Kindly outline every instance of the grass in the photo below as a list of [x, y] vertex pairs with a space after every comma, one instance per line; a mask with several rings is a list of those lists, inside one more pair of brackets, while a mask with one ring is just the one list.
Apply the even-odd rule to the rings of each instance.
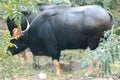
[[[15, 58], [11, 56], [9, 58], [3, 59], [2, 58], [2, 63], [0, 63], [0, 65], [2, 68], [0, 70], [5, 72], [4, 73], [1, 77], [0, 75], [0, 78], [6, 77], [11, 78], [11, 77], [14, 78], [21, 76], [21, 75], [24, 76], [24, 79], [26, 75], [26, 77], [30, 76], [33, 77], [31, 76], [36, 76], [40, 73], [46, 73], [48, 78], [61, 78], [61, 77], [62, 76], [62, 78], [67, 76], [70, 75], [72, 75], [79, 76], [83, 74], [84, 73], [80, 71], [82, 70], [76, 71], [74, 71], [64, 70], [67, 69], [69, 65], [63, 68], [65, 69], [62, 71], [62, 74], [61, 76], [57, 77], [59, 76], [55, 76], [57, 75], [55, 74], [53, 66], [50, 66], [49, 63], [52, 64], [52, 61], [50, 60], [46, 62], [48, 63], [43, 63], [47, 61], [45, 59], [44, 57], [40, 59], [42, 60], [40, 61], [42, 66], [41, 68], [36, 70], [36, 69], [33, 68], [33, 66], [32, 62], [28, 63], [25, 61], [21, 59]], [[82, 55], [81, 56], [79, 52], [85, 52], [83, 51], [78, 50], [74, 51], [76, 50], [70, 51], [72, 50], [66, 50], [68, 51], [63, 51], [62, 53], [60, 62], [67, 63], [69, 63], [69, 61], [75, 59], [73, 60], [77, 59], [80, 60]], [[1, 71], [0, 74], [2, 74]], [[65, 56], [67, 57], [62, 57]], [[70, 56], [67, 56], [68, 55]]]
[[[17, 59], [11, 56], [9, 58], [3, 59], [1, 57], [0, 70], [0, 79], [3, 80], [5, 79], [5, 77], [10, 79], [11, 77], [11, 80], [40, 80], [37, 77], [38, 74], [41, 73], [45, 73], [47, 76], [47, 80], [62, 80], [68, 78], [72, 76], [74, 79], [72, 80], [77, 80], [76, 78], [81, 78], [79, 77], [85, 76], [86, 70], [86, 68], [84, 68], [84, 69], [80, 67], [82, 65], [78, 63], [80, 62], [82, 57], [86, 55], [88, 51], [72, 50], [74, 51], [68, 50], [62, 52], [60, 63], [65, 63], [66, 66], [62, 67], [62, 74], [59, 76], [58, 76], [55, 74], [53, 66], [50, 65], [52, 65], [52, 61], [50, 60], [46, 61], [44, 57], [42, 57], [40, 63], [41, 61], [41, 66], [43, 66], [39, 69], [34, 69], [33, 66], [32, 62], [27, 63], [27, 62], [22, 59], [18, 59], [17, 57]], [[71, 66], [71, 65], [68, 64], [72, 61], [73, 61], [72, 66], [72, 67], [76, 67], [79, 69], [75, 70], [74, 69], [69, 71], [69, 70], [65, 70], [65, 68], [68, 69], [67, 68]], [[113, 71], [118, 71], [119, 69], [119, 67], [114, 65], [115, 66], [111, 66], [113, 67]], [[94, 77], [96, 76], [96, 72], [95, 72], [90, 76]], [[1, 72], [4, 71], [4, 74]], [[69, 57], [67, 56], [68, 54], [69, 56]], [[43, 63], [45, 62], [47, 63]], [[67, 57], [64, 57], [65, 56]]]

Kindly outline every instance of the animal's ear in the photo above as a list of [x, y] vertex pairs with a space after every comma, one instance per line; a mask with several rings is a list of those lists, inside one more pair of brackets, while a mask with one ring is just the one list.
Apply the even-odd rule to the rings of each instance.
[[21, 28], [22, 27], [16, 27], [18, 28], [14, 28], [12, 32], [14, 38], [15, 37], [16, 37], [20, 35], [22, 31]]

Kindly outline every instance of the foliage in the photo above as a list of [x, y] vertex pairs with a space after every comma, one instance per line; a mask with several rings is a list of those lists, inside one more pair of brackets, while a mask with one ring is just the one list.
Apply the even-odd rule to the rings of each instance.
[[[14, 45], [9, 43], [10, 37], [10, 35], [7, 30], [3, 31], [5, 30], [0, 30], [0, 79], [11, 78], [11, 80], [13, 80], [14, 76], [13, 75], [17, 73], [15, 72], [21, 71], [20, 68], [21, 68], [20, 64], [21, 64], [19, 59], [19, 61], [15, 59], [11, 56], [10, 55], [10, 54], [5, 51], [7, 51], [7, 47], [9, 46], [13, 46]], [[21, 8], [24, 7], [29, 11], [32, 9], [32, 12], [35, 12], [36, 10], [36, 8], [37, 0], [0, 0], [0, 18], [4, 18], [5, 20], [9, 15], [10, 19], [14, 18], [15, 21], [18, 26], [21, 22], [20, 23], [22, 14], [21, 12]]]
[[116, 3], [116, 0], [95, 0], [94, 4], [96, 4], [100, 5], [106, 9], [110, 9], [108, 10], [112, 9], [115, 9], [116, 4], [113, 5], [113, 3]]
[[[12, 58], [14, 57], [10, 56], [12, 54], [9, 54], [5, 51], [7, 51], [7, 46], [12, 44], [9, 43], [9, 39], [10, 35], [9, 36], [8, 31], [6, 31], [0, 30], [0, 79], [4, 79], [9, 77], [13, 80], [13, 74], [17, 73], [15, 72], [19, 70], [17, 69], [21, 67], [16, 68], [16, 65], [19, 65], [17, 64], [15, 64], [15, 61], [21, 62]], [[14, 63], [14, 66], [13, 64]]]
[[72, 6], [81, 6], [91, 4], [93, 4], [94, 0], [70, 0], [72, 4]]
[[[0, 58], [0, 63], [1, 61], [0, 66], [0, 79], [6, 80], [4, 79], [9, 78], [10, 80], [14, 80], [15, 76], [16, 73], [20, 72], [23, 68], [24, 64], [23, 60], [19, 59], [15, 59], [15, 58], [11, 56], [7, 56], [6, 58]], [[21, 65], [22, 65], [22, 66], [21, 67]]]
[[21, 19], [21, 16], [24, 14], [21, 13], [21, 9], [24, 8], [28, 10], [28, 12], [30, 12], [32, 8], [32, 12], [35, 12], [36, 10], [37, 0], [1, 0], [0, 3], [0, 8], [1, 12], [0, 10], [1, 14], [2, 19], [3, 18], [7, 18], [9, 15], [10, 19], [15, 18], [15, 21], [18, 26], [21, 22], [20, 23]]
[[89, 64], [95, 64], [93, 63], [95, 59], [96, 61], [97, 59], [97, 64], [103, 65], [102, 66], [102, 74], [103, 76], [111, 73], [111, 69], [110, 65], [114, 63], [116, 61], [120, 61], [120, 36], [119, 36], [115, 34], [111, 34], [107, 40], [106, 42], [103, 38], [103, 42], [100, 43], [98, 48], [95, 50], [91, 50], [88, 55], [85, 56], [82, 60], [82, 66], [84, 67]]
[[120, 61], [116, 61], [115, 63], [110, 65], [111, 66], [112, 74], [118, 75], [119, 77], [120, 73]]
[[51, 0], [52, 3], [58, 4], [67, 5], [71, 6], [71, 4], [70, 0]]
[[61, 52], [61, 56], [60, 59], [63, 60], [81, 60], [83, 57], [84, 56], [88, 53], [88, 50], [83, 50], [77, 49], [79, 50], [65, 50]]
[[0, 57], [6, 57], [8, 55], [6, 54], [5, 54], [7, 49], [7, 45], [9, 42], [8, 41], [9, 35], [7, 31], [4, 31], [0, 30]]
[[[71, 0], [72, 6], [81, 6], [86, 5], [90, 4], [88, 5], [92, 4], [96, 4], [101, 6], [107, 9], [115, 9], [115, 7], [117, 4], [116, 5], [117, 1], [118, 0]], [[114, 4], [113, 5], [113, 3], [114, 3]]]

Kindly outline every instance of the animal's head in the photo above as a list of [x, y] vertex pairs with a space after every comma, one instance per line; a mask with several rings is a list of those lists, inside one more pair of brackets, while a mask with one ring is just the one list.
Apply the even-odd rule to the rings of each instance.
[[12, 32], [12, 36], [13, 38], [9, 41], [13, 44], [15, 44], [15, 46], [9, 47], [8, 48], [8, 52], [9, 50], [12, 54], [13, 55], [14, 55], [26, 49], [27, 48], [27, 44], [26, 39], [27, 39], [27, 35], [25, 34], [28, 29], [29, 29], [30, 25], [27, 19], [26, 18], [27, 23], [27, 27], [23, 32], [21, 28], [23, 27], [19, 27], [13, 28]]
[[20, 35], [20, 33], [26, 29], [26, 27], [27, 29], [29, 24], [30, 24], [26, 16], [23, 16], [22, 18], [21, 25], [16, 25], [13, 17], [13, 19], [10, 19], [8, 16], [7, 21], [7, 25], [9, 32], [10, 30], [10, 35], [13, 37], [15, 37], [19, 35]]

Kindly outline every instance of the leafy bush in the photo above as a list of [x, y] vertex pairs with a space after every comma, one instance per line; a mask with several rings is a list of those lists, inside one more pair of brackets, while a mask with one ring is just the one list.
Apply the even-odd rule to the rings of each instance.
[[51, 0], [50, 2], [57, 4], [67, 5], [71, 6], [71, 4], [70, 0]]
[[81, 6], [85, 5], [96, 4], [101, 6], [106, 9], [110, 9], [108, 10], [113, 9], [114, 10], [118, 4], [118, 1], [116, 0], [70, 0], [73, 7], [74, 6]]
[[15, 58], [11, 56], [7, 56], [6, 58], [0, 58], [0, 63], [1, 61], [0, 66], [0, 79], [6, 80], [5, 79], [7, 78], [11, 80], [15, 80], [14, 79], [16, 75], [16, 73], [17, 73], [23, 70], [23, 68], [25, 64], [25, 62], [21, 59], [15, 59]]
[[65, 50], [61, 52], [61, 56], [60, 59], [63, 60], [81, 60], [83, 57], [84, 56], [87, 54], [88, 54], [88, 50], [83, 50], [79, 49], [77, 50]]
[[93, 63], [95, 59], [96, 61], [97, 59], [97, 64], [103, 65], [102, 66], [102, 74], [103, 76], [111, 73], [111, 69], [112, 70], [110, 65], [114, 63], [116, 61], [120, 61], [120, 36], [119, 36], [115, 34], [111, 34], [107, 40], [107, 41], [103, 39], [103, 42], [100, 43], [96, 50], [92, 50], [89, 52], [90, 53], [86, 55], [82, 60], [82, 66], [85, 67], [85, 66], [91, 64], [95, 64]]
[[[4, 79], [7, 78], [12, 80], [14, 79], [14, 75], [18, 72], [21, 71], [21, 67], [24, 67], [20, 65], [24, 62], [21, 63], [21, 61], [17, 59], [13, 58], [13, 56], [9, 56], [12, 54], [7, 53], [7, 47], [9, 46], [13, 46], [13, 44], [9, 43], [10, 37], [10, 35], [7, 30], [0, 30], [0, 79], [6, 80]], [[36, 5], [37, 1], [31, 0], [27, 1], [29, 0], [1, 0], [0, 3], [0, 18], [4, 18], [5, 19], [9, 16], [12, 20], [12, 18], [16, 18], [14, 19], [17, 25], [19, 25], [21, 22], [20, 23], [22, 14], [21, 11], [21, 7], [24, 7], [28, 9], [26, 10], [30, 11], [32, 8], [32, 12], [35, 12], [36, 10]], [[34, 6], [33, 4], [34, 2]]]
[[[0, 79], [4, 79], [10, 77], [13, 80], [13, 74], [15, 74], [18, 70], [20, 67], [18, 67], [16, 68], [16, 65], [18, 66], [18, 62], [20, 63], [20, 61], [16, 60], [12, 56], [10, 56], [10, 54], [7, 54], [7, 46], [11, 44], [9, 44], [9, 37], [11, 36], [9, 34], [7, 30], [6, 31], [0, 30]], [[18, 62], [15, 61], [18, 61]], [[14, 64], [17, 63], [17, 64]], [[20, 64], [19, 65], [20, 66]], [[20, 71], [20, 70], [19, 70]]]
[[94, 0], [70, 0], [72, 4], [72, 6], [81, 6], [91, 4], [95, 3], [94, 2]]
[[2, 57], [6, 57], [8, 55], [6, 54], [7, 48], [7, 44], [9, 43], [8, 40], [9, 36], [8, 31], [4, 31], [0, 30], [0, 59]]
[[32, 12], [36, 13], [34, 12], [36, 12], [37, 4], [37, 0], [33, 1], [35, 0], [28, 0], [30, 1], [26, 0], [16, 0], [18, 1], [14, 0], [8, 0], [10, 1], [6, 0], [2, 0], [1, 2], [0, 0], [0, 4], [1, 8], [0, 6], [1, 13], [1, 17], [6, 19], [9, 15], [10, 19], [14, 18], [16, 19], [14, 19], [17, 25], [19, 25], [21, 22], [21, 16], [23, 16], [22, 12], [21, 14], [21, 9], [24, 8], [28, 10], [28, 12], [30, 12], [32, 8]]

